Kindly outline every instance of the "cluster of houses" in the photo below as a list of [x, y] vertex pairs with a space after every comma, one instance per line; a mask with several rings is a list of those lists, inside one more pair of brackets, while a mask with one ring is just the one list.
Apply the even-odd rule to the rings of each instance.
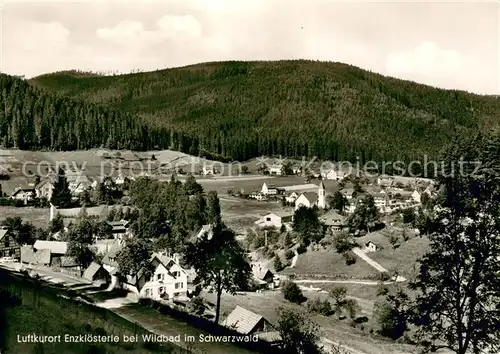
[[[100, 183], [105, 183], [106, 187], [111, 187], [111, 183], [117, 186], [123, 185], [127, 179], [134, 180], [134, 176], [125, 177], [122, 173], [115, 177], [97, 178], [92, 180], [81, 171], [75, 171], [69, 170], [64, 173], [68, 184], [68, 188], [73, 196], [77, 197], [85, 191], [95, 190]], [[57, 177], [56, 173], [52, 172], [37, 184], [30, 187], [17, 187], [10, 196], [11, 199], [21, 201], [26, 204], [36, 199], [42, 199], [51, 200], [54, 189], [54, 187]]]
[[[293, 221], [294, 211], [302, 207], [311, 208], [315, 206], [324, 211], [320, 216], [320, 221], [333, 232], [341, 230], [346, 226], [346, 216], [340, 215], [337, 211], [330, 209], [327, 200], [327, 193], [324, 182], [320, 181], [316, 192], [308, 191], [310, 192], [297, 193], [296, 191], [286, 194], [284, 188], [279, 188], [273, 185], [264, 183], [258, 195], [263, 197], [280, 195], [288, 204], [293, 205], [294, 210], [284, 210], [271, 212], [261, 216], [255, 223], [257, 227], [274, 227], [280, 230], [283, 226], [287, 229], [291, 229], [291, 225]], [[375, 205], [381, 214], [386, 214], [391, 213], [401, 209], [416, 207], [421, 205], [424, 193], [432, 197], [436, 193], [432, 185], [424, 187], [417, 187], [411, 191], [394, 187], [394, 179], [379, 179], [376, 187], [373, 188], [369, 194], [373, 196]], [[353, 213], [363, 200], [367, 193], [366, 192], [356, 193], [353, 188], [348, 188], [340, 190], [347, 201], [347, 205], [344, 211], [347, 215]]]

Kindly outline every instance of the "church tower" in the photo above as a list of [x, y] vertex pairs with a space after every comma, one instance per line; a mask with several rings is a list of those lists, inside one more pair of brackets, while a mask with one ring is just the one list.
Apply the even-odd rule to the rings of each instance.
[[321, 180], [318, 190], [318, 207], [321, 209], [326, 209], [326, 190], [322, 180]]

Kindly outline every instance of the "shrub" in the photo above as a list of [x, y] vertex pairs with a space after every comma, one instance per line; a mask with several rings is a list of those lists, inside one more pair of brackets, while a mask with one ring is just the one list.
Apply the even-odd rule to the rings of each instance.
[[203, 300], [204, 299], [199, 296], [195, 296], [197, 297], [192, 298], [188, 304], [188, 311], [198, 316], [202, 315], [205, 311], [205, 306]]
[[298, 254], [302, 254], [306, 252], [307, 250], [306, 246], [304, 244], [300, 244], [298, 248], [297, 247], [297, 252]]
[[319, 297], [316, 297], [316, 298], [308, 300], [306, 305], [308, 310], [308, 311], [316, 313], [327, 316], [331, 315], [332, 311], [332, 308], [330, 302], [326, 299], [322, 301]]
[[330, 289], [329, 295], [334, 299], [336, 307], [340, 308], [344, 301], [345, 301], [347, 293], [347, 288], [344, 286], [335, 286], [331, 291]]
[[274, 258], [274, 260], [273, 264], [276, 271], [278, 272], [284, 269], [284, 266], [282, 262], [280, 257], [276, 255]]
[[287, 250], [285, 253], [285, 258], [288, 259], [292, 259], [294, 257], [295, 253], [291, 250]]
[[357, 301], [354, 299], [346, 299], [344, 303], [344, 308], [346, 309], [348, 313], [350, 318], [353, 319], [355, 318], [359, 308]]
[[390, 280], [390, 274], [387, 272], [384, 272], [380, 273], [380, 280], [382, 281], [386, 281]]
[[344, 231], [343, 232], [339, 232], [336, 236], [335, 234], [334, 243], [338, 253], [342, 253], [350, 251], [356, 245], [354, 241], [352, 236], [348, 233]]
[[282, 286], [281, 290], [283, 294], [285, 299], [290, 302], [300, 304], [305, 301], [305, 297], [303, 295], [301, 290], [298, 285], [294, 282], [290, 281], [285, 281]]
[[356, 257], [350, 250], [349, 252], [345, 252], [344, 251], [343, 256], [345, 260], [346, 265], [351, 265], [356, 263]]

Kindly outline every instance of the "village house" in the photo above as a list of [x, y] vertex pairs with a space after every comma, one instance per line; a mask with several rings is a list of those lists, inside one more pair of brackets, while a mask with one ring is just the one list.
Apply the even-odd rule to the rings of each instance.
[[112, 227], [111, 231], [114, 239], [120, 239], [128, 235], [130, 235], [130, 221], [125, 220], [121, 219], [123, 220], [116, 221], [112, 221], [106, 222]]
[[277, 189], [275, 185], [268, 184], [264, 182], [261, 189], [260, 193], [264, 195], [274, 195], [278, 194], [278, 187]]
[[295, 202], [299, 196], [296, 192], [291, 192], [291, 193], [285, 196], [285, 201], [290, 204], [295, 203]]
[[318, 192], [307, 192], [303, 193], [296, 199], [295, 204], [295, 208], [296, 210], [303, 206], [307, 208], [311, 208], [315, 206], [321, 209], [326, 209], [326, 190], [324, 185], [322, 181], [321, 181], [318, 187]]
[[50, 250], [51, 259], [50, 264], [51, 266], [60, 265], [62, 257], [66, 256], [68, 248], [67, 242], [58, 241], [54, 241], [36, 240], [33, 246], [34, 249], [37, 253], [41, 250]]
[[339, 214], [334, 210], [329, 210], [328, 212], [323, 215], [319, 217], [319, 219], [330, 231], [335, 232], [342, 230], [346, 225], [346, 218], [343, 216]]
[[68, 187], [72, 195], [78, 195], [91, 188], [92, 184], [86, 175], [85, 175], [80, 171], [67, 171], [65, 175], [66, 175], [66, 179], [68, 184]]
[[36, 185], [35, 188], [36, 197], [40, 199], [44, 199], [51, 200], [54, 188], [54, 182], [53, 178], [48, 177]]
[[274, 164], [269, 167], [269, 174], [274, 175], [276, 175], [281, 176], [282, 174], [283, 169], [283, 165], [279, 163], [275, 164]]
[[243, 335], [258, 335], [259, 339], [263, 339], [272, 342], [277, 341], [281, 338], [275, 329], [267, 319], [240, 306], [237, 306], [228, 316], [223, 323], [224, 326], [233, 330]]
[[120, 173], [115, 179], [114, 182], [116, 185], [123, 185], [125, 183], [126, 179], [126, 177], [122, 176], [124, 175]]
[[416, 188], [411, 195], [412, 200], [417, 203], [421, 203], [421, 197], [422, 195]]
[[111, 276], [108, 270], [101, 265], [95, 262], [92, 262], [87, 269], [83, 272], [83, 278], [91, 281], [94, 286], [101, 286], [105, 284], [111, 284]]
[[295, 164], [292, 166], [292, 170], [293, 174], [298, 175], [302, 173], [302, 169], [303, 169], [301, 164]]
[[202, 169], [202, 174], [205, 176], [210, 175], [214, 175], [216, 172], [213, 166], [214, 165], [204, 165]]
[[275, 281], [275, 277], [272, 271], [271, 271], [267, 268], [262, 268], [260, 265], [254, 264], [252, 268], [253, 278], [257, 285], [260, 289], [274, 289], [276, 285]]
[[35, 252], [34, 247], [32, 246], [21, 246], [21, 262], [25, 264], [35, 265], [50, 266], [51, 256], [50, 250], [46, 249], [42, 249]]
[[0, 257], [12, 257], [19, 260], [21, 256], [20, 251], [21, 253], [21, 247], [16, 241], [12, 232], [9, 228], [4, 226], [0, 226]]
[[380, 212], [386, 212], [386, 208], [390, 206], [390, 197], [387, 193], [383, 192], [384, 193], [374, 193], [372, 194], [374, 201], [374, 203], [377, 208]]
[[32, 201], [36, 195], [35, 189], [31, 188], [23, 188], [19, 187], [12, 193], [11, 198], [11, 199], [18, 200], [22, 201], [24, 204], [28, 204], [28, 202]]
[[105, 188], [112, 190], [116, 188], [116, 184], [111, 177], [107, 176], [102, 176], [95, 179], [94, 180], [90, 185], [90, 189], [96, 190], [98, 186], [102, 183], [103, 184]]
[[354, 197], [355, 193], [354, 189], [352, 188], [345, 188], [347, 189], [343, 189], [340, 191], [343, 196], [349, 201], [350, 200]]
[[161, 253], [156, 253], [152, 255], [149, 266], [151, 270], [149, 274], [147, 269], [143, 268], [136, 274], [127, 276], [127, 279], [123, 287], [137, 294], [141, 298], [149, 298], [155, 300], [171, 300], [176, 299], [183, 300], [187, 298], [187, 272], [179, 265], [178, 261]]
[[280, 211], [276, 211], [262, 216], [262, 217], [254, 223], [261, 227], [274, 227], [279, 229], [283, 225], [292, 223], [293, 217], [293, 212]]
[[379, 177], [377, 180], [377, 185], [381, 187], [389, 188], [392, 187], [394, 183], [394, 179], [389, 177]]
[[249, 198], [254, 199], [256, 199], [258, 201], [263, 201], [267, 200], [267, 196], [263, 194], [259, 191], [253, 191], [249, 196]]
[[196, 232], [192, 238], [191, 242], [195, 242], [200, 239], [206, 235], [207, 235], [209, 241], [213, 237], [213, 233], [214, 229], [212, 224], [207, 224], [205, 225], [204, 225]]
[[375, 252], [379, 250], [379, 248], [374, 242], [370, 240], [371, 241], [366, 242], [365, 245], [364, 252], [367, 253]]
[[340, 181], [344, 179], [347, 175], [347, 173], [343, 171], [331, 169], [327, 171], [321, 173], [322, 178], [327, 180], [331, 180]]

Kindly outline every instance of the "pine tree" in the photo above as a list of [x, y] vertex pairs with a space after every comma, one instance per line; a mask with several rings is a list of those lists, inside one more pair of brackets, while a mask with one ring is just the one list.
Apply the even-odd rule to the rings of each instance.
[[64, 208], [70, 206], [72, 201], [72, 197], [64, 170], [60, 167], [58, 173], [54, 182], [54, 186], [52, 196], [50, 202], [55, 206]]

